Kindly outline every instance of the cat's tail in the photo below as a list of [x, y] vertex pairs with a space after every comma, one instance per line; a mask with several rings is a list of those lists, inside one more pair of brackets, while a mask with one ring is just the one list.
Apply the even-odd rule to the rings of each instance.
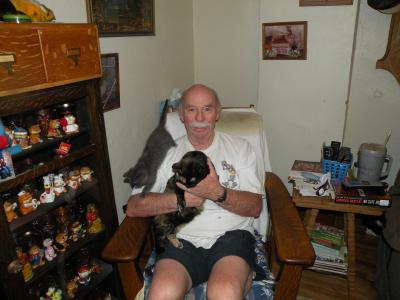
[[166, 99], [165, 102], [161, 115], [159, 124], [163, 126], [165, 126], [167, 117], [168, 110], [169, 104], [169, 99]]

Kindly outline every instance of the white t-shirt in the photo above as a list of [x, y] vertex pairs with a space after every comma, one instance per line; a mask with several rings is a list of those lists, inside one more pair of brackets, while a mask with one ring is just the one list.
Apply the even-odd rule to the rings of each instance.
[[[207, 149], [203, 151], [211, 160], [219, 177], [220, 183], [227, 188], [251, 192], [259, 194], [263, 194], [263, 187], [257, 175], [256, 155], [251, 146], [247, 141], [241, 138], [216, 131], [213, 142]], [[209, 248], [213, 245], [215, 241], [227, 231], [241, 229], [253, 233], [253, 218], [240, 216], [229, 211], [221, 207], [211, 200], [205, 200], [203, 211], [189, 223], [182, 226], [177, 236], [190, 242], [197, 247]], [[173, 175], [172, 168], [172, 164], [179, 161], [186, 152], [195, 150], [186, 135], [176, 140], [177, 146], [169, 150], [163, 162], [158, 171], [156, 182], [152, 189], [152, 192], [164, 192], [168, 179]]]

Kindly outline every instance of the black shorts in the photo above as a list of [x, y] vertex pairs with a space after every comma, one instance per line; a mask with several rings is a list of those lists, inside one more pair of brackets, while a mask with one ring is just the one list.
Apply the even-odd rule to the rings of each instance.
[[187, 270], [192, 280], [192, 285], [193, 287], [208, 280], [210, 274], [213, 266], [220, 259], [226, 256], [234, 255], [242, 258], [247, 262], [251, 269], [254, 269], [256, 254], [254, 249], [255, 247], [255, 238], [251, 233], [245, 230], [235, 230], [233, 231], [229, 231], [219, 238], [210, 249], [198, 248], [189, 242], [185, 240], [180, 239], [183, 245], [183, 248], [176, 248], [168, 241], [165, 246], [165, 251], [159, 254], [157, 260], [168, 258], [173, 259], [181, 263]]

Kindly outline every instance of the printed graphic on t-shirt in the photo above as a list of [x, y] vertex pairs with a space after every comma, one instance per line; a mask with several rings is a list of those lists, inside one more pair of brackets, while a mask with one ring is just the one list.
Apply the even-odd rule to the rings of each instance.
[[231, 188], [232, 189], [238, 186], [237, 173], [233, 165], [228, 163], [225, 160], [221, 162], [223, 171], [225, 176], [222, 178], [226, 179], [227, 180], [221, 183], [227, 188]]

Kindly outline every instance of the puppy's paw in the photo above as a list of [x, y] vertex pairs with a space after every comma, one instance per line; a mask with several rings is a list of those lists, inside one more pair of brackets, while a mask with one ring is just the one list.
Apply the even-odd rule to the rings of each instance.
[[168, 239], [174, 247], [179, 248], [183, 248], [183, 244], [177, 239], [176, 235], [170, 234], [172, 235], [168, 235]]

